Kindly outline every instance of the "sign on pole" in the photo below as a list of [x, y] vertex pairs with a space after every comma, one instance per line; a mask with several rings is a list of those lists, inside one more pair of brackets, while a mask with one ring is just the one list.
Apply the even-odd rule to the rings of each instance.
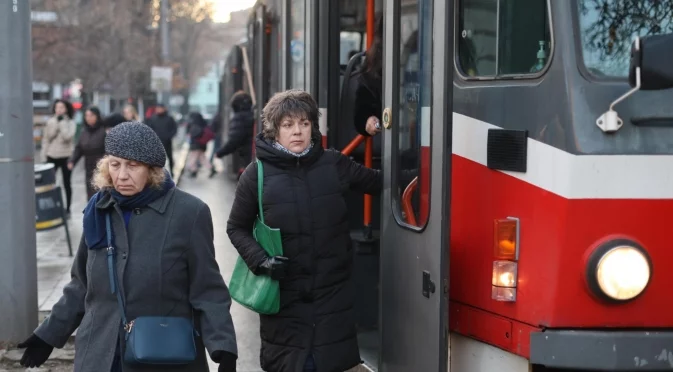
[[156, 92], [164, 92], [171, 91], [172, 89], [173, 70], [171, 67], [153, 66], [151, 69], [151, 91]]

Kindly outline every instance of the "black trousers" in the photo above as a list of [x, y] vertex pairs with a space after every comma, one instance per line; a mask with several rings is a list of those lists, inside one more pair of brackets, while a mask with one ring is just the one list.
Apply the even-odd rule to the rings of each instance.
[[54, 164], [55, 170], [56, 172], [60, 167], [62, 174], [64, 188], [66, 195], [66, 211], [70, 212], [71, 201], [72, 197], [71, 178], [71, 170], [67, 168], [68, 158], [55, 158], [47, 157], [47, 163], [51, 163]]

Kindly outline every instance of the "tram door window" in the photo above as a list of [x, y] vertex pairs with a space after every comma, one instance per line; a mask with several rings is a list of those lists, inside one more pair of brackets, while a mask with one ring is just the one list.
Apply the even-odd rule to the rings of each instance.
[[459, 33], [457, 37], [460, 69], [463, 75], [470, 77], [496, 77], [504, 75], [523, 75], [536, 74], [544, 68], [549, 59], [551, 44], [551, 33], [548, 14], [548, 2], [544, 0], [519, 0], [515, 1], [499, 0], [461, 0], [459, 12]]
[[399, 84], [399, 109], [394, 115], [397, 128], [397, 150], [395, 156], [393, 178], [397, 191], [397, 202], [398, 212], [403, 222], [414, 227], [423, 227], [427, 221], [429, 212], [430, 152], [432, 81], [433, 0], [417, 0], [415, 1], [403, 1], [401, 6], [399, 60], [398, 80]]
[[289, 76], [288, 80], [289, 88], [296, 89], [306, 89], [305, 84], [305, 58], [306, 10], [305, 2], [308, 0], [291, 0], [290, 7], [291, 10], [289, 20], [290, 25], [289, 46], [290, 51], [289, 56], [290, 59], [288, 72]]
[[363, 37], [361, 33], [348, 31], [340, 31], [340, 65], [346, 66], [350, 59], [354, 54], [362, 51], [363, 42], [362, 44]]

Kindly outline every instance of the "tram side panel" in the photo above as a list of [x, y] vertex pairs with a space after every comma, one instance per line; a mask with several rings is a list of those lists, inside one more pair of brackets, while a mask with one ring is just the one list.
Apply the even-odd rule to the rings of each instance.
[[[637, 330], [671, 328], [670, 299], [660, 297], [667, 291], [671, 277], [670, 273], [655, 270], [657, 265], [673, 260], [673, 252], [668, 247], [668, 227], [673, 221], [666, 212], [673, 207], [673, 195], [657, 186], [667, 183], [664, 169], [673, 166], [669, 153], [661, 145], [656, 155], [634, 156], [624, 152], [626, 148], [596, 127], [595, 121], [611, 102], [608, 98], [600, 107], [583, 98], [583, 93], [597, 87], [578, 72], [574, 36], [555, 32], [556, 49], [565, 52], [552, 54], [552, 62], [543, 74], [519, 81], [474, 82], [465, 70], [456, 71], [454, 93], [450, 268], [450, 321], [452, 363], [481, 363], [463, 354], [467, 343], [474, 354], [497, 355], [516, 364], [517, 357], [531, 358], [531, 334], [558, 329], [574, 329], [579, 337], [585, 337], [587, 328], [605, 330], [603, 337], [623, 337], [611, 330], [629, 328], [634, 331], [627, 337], [635, 337]], [[622, 302], [606, 299], [596, 288], [597, 255], [602, 247], [620, 241], [646, 251], [652, 272], [645, 291], [633, 300]], [[505, 130], [514, 137], [526, 130], [524, 170], [507, 170], [488, 163], [495, 156], [496, 142], [489, 151], [489, 134]], [[518, 257], [502, 260], [496, 221], [518, 218], [518, 230], [515, 239]], [[572, 28], [571, 3], [552, 2], [556, 30]], [[637, 146], [655, 142], [656, 133], [646, 130], [619, 133], [621, 140]], [[503, 279], [494, 267], [494, 261], [516, 262], [516, 271]], [[626, 83], [602, 87], [612, 91], [604, 97], [617, 97], [628, 89]], [[588, 126], [599, 133], [590, 144], [581, 135]], [[507, 290], [493, 287], [510, 281]], [[646, 148], [632, 149], [628, 152], [647, 153]], [[634, 105], [622, 111], [633, 116]], [[514, 296], [506, 302], [497, 294]], [[640, 257], [634, 253], [633, 265], [639, 264]], [[598, 150], [607, 155], [586, 155]], [[570, 341], [564, 347], [571, 350], [574, 343]], [[507, 147], [501, 143], [499, 149], [507, 153]], [[485, 66], [474, 64], [474, 72]]]

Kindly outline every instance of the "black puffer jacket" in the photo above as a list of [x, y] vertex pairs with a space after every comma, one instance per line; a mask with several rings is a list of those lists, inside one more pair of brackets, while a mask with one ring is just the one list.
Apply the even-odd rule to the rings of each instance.
[[[280, 281], [281, 295], [281, 310], [276, 316], [261, 315], [261, 363], [263, 370], [271, 372], [301, 372], [309, 353], [313, 354], [318, 370], [322, 372], [342, 372], [360, 363], [355, 324], [353, 288], [349, 286], [353, 256], [344, 194], [350, 189], [371, 193], [379, 192], [383, 183], [380, 171], [366, 168], [338, 152], [323, 149], [318, 142], [306, 156], [299, 158], [277, 150], [260, 136], [256, 137], [256, 155], [264, 163], [263, 206], [266, 224], [281, 231], [284, 255], [289, 258], [287, 277]], [[239, 181], [227, 228], [231, 242], [254, 272], [267, 255], [252, 236], [252, 227], [258, 211], [257, 194], [257, 165], [253, 162], [246, 169]]]
[[252, 143], [253, 137], [254, 115], [252, 111], [241, 111], [235, 113], [231, 119], [229, 125], [227, 142], [219, 149], [217, 150], [216, 155], [220, 158], [238, 151], [239, 154], [247, 164], [250, 160]]
[[96, 192], [91, 183], [98, 161], [105, 155], [105, 140], [106, 134], [105, 129], [99, 122], [93, 127], [86, 125], [81, 133], [72, 155], [69, 160], [74, 166], [84, 155], [85, 161], [85, 180], [87, 191], [87, 200], [91, 198]]
[[173, 138], [177, 133], [177, 124], [171, 115], [165, 113], [161, 115], [156, 114], [147, 121], [147, 125], [151, 127], [157, 134], [165, 147], [170, 146]]

